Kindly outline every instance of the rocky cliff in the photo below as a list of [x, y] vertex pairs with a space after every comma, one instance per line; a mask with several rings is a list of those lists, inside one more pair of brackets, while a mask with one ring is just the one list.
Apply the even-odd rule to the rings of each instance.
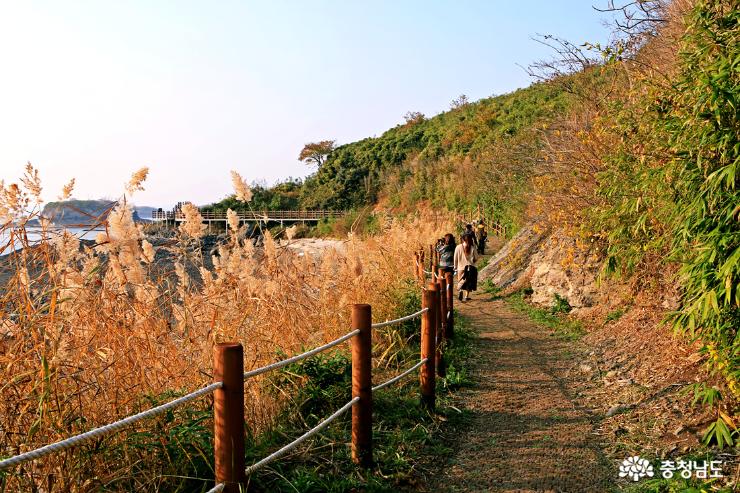
[[520, 230], [510, 241], [503, 246], [480, 273], [481, 280], [489, 279], [496, 286], [506, 291], [528, 288], [532, 289], [531, 302], [544, 306], [552, 306], [557, 295], [566, 299], [573, 308], [580, 308], [592, 306], [598, 295], [597, 283], [599, 268], [598, 259], [591, 247], [561, 233], [541, 229], [534, 225], [528, 225]]

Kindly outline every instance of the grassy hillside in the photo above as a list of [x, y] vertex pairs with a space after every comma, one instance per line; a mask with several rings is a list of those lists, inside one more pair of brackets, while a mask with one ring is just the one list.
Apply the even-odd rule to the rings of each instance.
[[509, 185], [516, 185], [525, 172], [526, 162], [534, 158], [538, 148], [538, 125], [567, 109], [570, 97], [558, 86], [547, 83], [538, 83], [510, 94], [484, 99], [473, 103], [459, 102], [453, 109], [428, 119], [418, 114], [380, 136], [341, 146], [331, 153], [315, 175], [306, 180], [300, 199], [307, 207], [356, 208], [382, 200], [387, 206], [413, 210], [418, 201], [430, 201], [434, 206], [452, 209], [465, 208], [480, 202], [507, 210], [513, 205], [508, 198], [482, 185], [489, 174], [505, 172], [504, 181]]
[[[397, 210], [415, 210], [420, 203], [453, 210], [466, 209], [480, 203], [513, 231], [522, 220], [538, 221], [578, 238], [580, 245], [604, 259], [604, 273], [630, 279], [637, 290], [673, 285], [682, 286], [678, 309], [668, 315], [678, 331], [702, 341], [711, 368], [723, 377], [727, 399], [740, 395], [740, 235], [738, 178], [740, 162], [738, 99], [740, 92], [740, 14], [733, 1], [676, 0], [639, 2], [645, 20], [620, 24], [617, 43], [608, 47], [562, 44], [557, 60], [545, 65], [548, 82], [537, 83], [525, 89], [472, 103], [459, 101], [452, 110], [430, 118], [411, 113], [406, 122], [378, 136], [335, 148], [313, 176], [290, 186], [290, 200], [299, 207], [350, 209], [378, 203]], [[716, 426], [729, 437], [732, 422], [721, 418]], [[732, 412], [733, 402], [726, 402], [717, 411]]]
[[659, 300], [664, 287], [680, 286], [678, 307], [665, 315], [677, 332], [702, 343], [708, 366], [718, 381], [696, 384], [697, 400], [710, 404], [716, 411], [717, 420], [709, 427], [706, 440], [732, 444], [740, 434], [731, 416], [737, 413], [740, 390], [740, 192], [740, 126], [738, 107], [740, 92], [740, 13], [735, 2], [724, 0], [710, 2], [683, 0], [664, 5], [651, 1], [650, 21], [627, 31], [617, 57], [604, 52], [607, 62], [601, 71], [611, 71], [611, 91], [584, 90], [572, 116], [557, 123], [558, 132], [548, 135], [547, 164], [537, 181], [537, 195], [532, 205], [549, 224], [579, 236], [603, 257], [605, 272], [628, 280], [636, 292], [652, 290]]
[[[572, 98], [559, 84], [537, 83], [512, 93], [471, 102], [458, 101], [451, 110], [429, 118], [419, 114], [410, 114], [405, 123], [388, 130], [381, 136], [343, 145], [332, 151], [318, 171], [304, 181], [290, 180], [271, 188], [256, 187], [251, 207], [255, 209], [307, 208], [357, 209], [378, 203], [399, 210], [414, 210], [418, 202], [425, 201], [436, 207], [454, 210], [468, 209], [479, 203], [489, 210], [494, 207], [505, 222], [511, 223], [523, 209], [522, 191], [541, 146], [540, 136], [548, 121], [566, 111]], [[245, 206], [231, 197], [206, 207], [209, 210], [237, 209]]]
[[431, 118], [411, 113], [406, 122], [378, 136], [333, 149], [316, 173], [293, 190], [301, 207], [349, 209], [375, 204], [401, 211], [415, 210], [420, 203], [457, 211], [481, 204], [512, 230], [525, 219], [538, 221], [578, 238], [580, 245], [604, 259], [604, 273], [629, 279], [636, 290], [655, 289], [658, 296], [661, 286], [681, 286], [679, 307], [667, 315], [676, 330], [703, 343], [709, 366], [721, 379], [721, 389], [701, 385], [697, 390], [711, 402], [715, 393], [725, 399], [716, 406], [718, 418], [711, 439], [732, 443], [739, 434], [731, 418], [740, 392], [740, 235], [738, 177], [740, 149], [738, 105], [740, 90], [740, 14], [732, 1], [683, 0], [671, 2], [640, 2], [647, 19], [641, 23], [621, 25], [617, 43], [608, 47], [563, 45], [557, 60], [545, 66], [549, 80], [512, 93], [471, 103], [459, 102], [451, 110]]

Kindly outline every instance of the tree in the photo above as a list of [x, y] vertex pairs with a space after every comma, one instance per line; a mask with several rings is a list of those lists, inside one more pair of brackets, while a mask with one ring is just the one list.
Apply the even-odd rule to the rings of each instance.
[[465, 94], [461, 94], [458, 98], [452, 100], [450, 106], [452, 110], [458, 109], [466, 106], [470, 103], [469, 99]]
[[299, 160], [307, 164], [315, 164], [318, 168], [325, 162], [326, 158], [335, 148], [335, 140], [326, 140], [318, 142], [307, 143], [302, 150], [299, 156]]
[[406, 126], [409, 126], [423, 122], [425, 120], [425, 116], [423, 113], [416, 111], [408, 111], [404, 116]]

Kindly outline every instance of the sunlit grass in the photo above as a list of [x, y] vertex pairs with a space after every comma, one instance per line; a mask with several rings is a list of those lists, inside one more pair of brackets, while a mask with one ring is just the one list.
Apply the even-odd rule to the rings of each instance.
[[[393, 318], [405, 301], [396, 296], [414, 282], [413, 251], [444, 232], [419, 218], [400, 223], [382, 220], [378, 235], [362, 238], [351, 235], [319, 257], [303, 256], [284, 248], [266, 233], [264, 248], [257, 249], [235, 229], [211, 260], [198, 241], [203, 232], [198, 212], [191, 209], [175, 240], [156, 245], [133, 220], [128, 201], [131, 193], [142, 186], [141, 170], [127, 186], [128, 192], [100, 223], [105, 229], [93, 243], [83, 243], [70, 234], [29, 245], [26, 234], [30, 219], [38, 219], [40, 181], [31, 168], [22, 184], [3, 186], [0, 220], [6, 219], [1, 235], [24, 245], [3, 260], [9, 271], [0, 299], [0, 389], [0, 456], [9, 456], [50, 443], [142, 410], [175, 394], [193, 390], [211, 381], [212, 347], [222, 341], [240, 341], [245, 347], [245, 369], [258, 367], [278, 358], [338, 337], [348, 331], [351, 303], [371, 303], [375, 320]], [[173, 490], [184, 481], [177, 476], [206, 473], [212, 463], [207, 443], [183, 443], [177, 438], [191, 426], [209, 428], [208, 397], [186, 409], [131, 428], [119, 434], [27, 464], [2, 477], [6, 491], [30, 491], [41, 486], [54, 491], [89, 491], [97, 489]], [[248, 381], [244, 393], [249, 430], [256, 435], [269, 428], [284, 405], [285, 397], [274, 390], [265, 376]], [[380, 332], [376, 340], [379, 351], [398, 352], [393, 334]], [[199, 419], [186, 418], [188, 412], [195, 412]]]

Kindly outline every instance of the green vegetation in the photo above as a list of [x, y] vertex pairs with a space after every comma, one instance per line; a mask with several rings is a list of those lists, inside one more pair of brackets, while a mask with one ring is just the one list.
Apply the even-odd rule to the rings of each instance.
[[272, 187], [268, 187], [257, 185], [252, 185], [252, 198], [251, 202], [247, 203], [239, 201], [233, 194], [216, 203], [204, 206], [200, 209], [203, 211], [225, 212], [229, 208], [235, 211], [251, 210], [255, 211], [272, 210], [294, 210], [302, 208], [300, 197], [300, 191], [303, 183], [301, 179], [297, 179], [289, 178], [289, 179]]
[[555, 293], [553, 297], [553, 304], [550, 310], [551, 314], [565, 313], [569, 313], [572, 309], [570, 304], [566, 298], [559, 295], [559, 294]]
[[[582, 324], [577, 320], [567, 317], [563, 304], [556, 304], [553, 308], [547, 309], [537, 308], [527, 301], [528, 292], [524, 291], [519, 291], [504, 298], [515, 310], [525, 314], [532, 320], [537, 323], [553, 330], [556, 336], [566, 340], [574, 341], [580, 339], [585, 333]], [[562, 299], [566, 305], [567, 300]]]
[[[296, 450], [257, 472], [250, 479], [249, 487], [259, 491], [341, 492], [346, 491], [389, 492], [405, 488], [414, 489], [418, 469], [452, 451], [437, 433], [444, 422], [459, 426], [469, 415], [448, 405], [451, 392], [470, 383], [468, 366], [474, 335], [464, 318], [456, 316], [456, 337], [446, 348], [447, 377], [437, 379], [437, 409], [433, 413], [421, 405], [417, 373], [374, 394], [374, 466], [366, 470], [359, 469], [351, 460], [350, 435], [350, 414], [346, 414]], [[247, 465], [256, 462], [304, 433], [351, 399], [351, 358], [346, 351], [322, 354], [286, 367], [272, 376], [265, 387], [275, 393], [290, 396], [290, 401], [269, 430], [256, 436], [247, 428]], [[86, 457], [92, 459], [98, 454], [119, 455], [123, 465], [127, 447], [135, 447], [157, 457], [164, 475], [160, 488], [167, 491], [204, 492], [212, 486], [213, 470], [213, 418], [211, 406], [207, 402], [201, 406], [185, 406], [171, 411], [156, 419], [143, 431], [127, 434], [124, 442], [106, 448], [92, 447]], [[375, 355], [374, 382], [378, 383], [413, 365], [419, 358], [419, 319], [378, 330], [373, 337], [384, 341], [384, 353]], [[418, 306], [420, 302], [417, 289], [398, 292], [405, 301], [398, 313]], [[101, 491], [116, 491], [135, 487], [128, 474], [113, 483], [101, 486]], [[142, 409], [160, 404], [177, 396], [170, 392], [142, 402]], [[152, 467], [149, 462], [141, 467]]]
[[313, 176], [306, 180], [302, 193], [302, 202], [310, 207], [357, 208], [384, 198], [393, 206], [411, 210], [417, 202], [428, 201], [432, 206], [458, 210], [469, 208], [479, 203], [495, 209], [503, 217], [510, 217], [515, 211], [517, 193], [501, 194], [486, 177], [498, 176], [496, 183], [522, 191], [528, 166], [524, 161], [534, 155], [539, 148], [537, 129], [546, 119], [564, 111], [570, 97], [551, 84], [539, 83], [510, 94], [485, 99], [472, 103], [461, 99], [452, 110], [427, 119], [418, 114], [407, 118], [407, 122], [387, 131], [381, 136], [337, 147]]
[[[360, 210], [381, 200], [398, 210], [413, 211], [419, 202], [428, 202], [432, 207], [453, 210], [469, 210], [479, 204], [510, 228], [518, 222], [525, 205], [524, 195], [532, 166], [532, 159], [541, 149], [541, 135], [549, 119], [564, 112], [570, 104], [571, 96], [557, 85], [549, 83], [538, 83], [505, 95], [469, 102], [462, 96], [451, 109], [429, 119], [418, 113], [407, 115], [406, 123], [386, 131], [383, 135], [335, 147], [331, 141], [316, 144], [332, 144], [311, 160], [318, 165], [317, 171], [303, 182], [291, 179], [272, 188], [256, 187], [250, 207], [255, 210], [287, 208]], [[243, 207], [234, 199], [229, 198], [209, 206], [204, 210], [223, 210]]]
[[605, 318], [606, 323], [619, 320], [626, 312], [626, 308], [620, 308], [608, 313]]
[[[450, 392], [468, 383], [468, 360], [472, 345], [472, 332], [459, 316], [455, 340], [451, 341], [446, 354], [449, 375], [444, 379], [438, 379], [436, 412], [430, 412], [419, 403], [418, 379], [414, 376], [374, 394], [374, 466], [367, 470], [358, 469], [351, 459], [349, 442], [350, 422], [348, 415], [339, 419], [299, 452], [289, 455], [252, 476], [250, 486], [267, 491], [335, 492], [346, 491], [397, 491], [404, 488], [413, 488], [417, 469], [422, 467], [427, 456], [438, 457], [452, 452], [436, 433], [444, 422], [460, 423], [467, 415], [447, 405]], [[322, 356], [290, 366], [276, 376], [273, 382], [277, 391], [292, 395], [291, 404], [284, 412], [274, 428], [262, 436], [250, 438], [248, 463], [255, 461], [302, 434], [351, 398], [351, 368], [349, 355], [339, 352], [329, 356]], [[378, 382], [397, 374], [401, 369], [412, 366], [418, 357], [419, 320], [384, 329], [377, 337], [393, 341], [381, 357], [387, 369], [375, 368], [373, 381]], [[416, 291], [406, 295], [409, 306], [419, 306]]]
[[[740, 91], [740, 12], [730, 2], [698, 1], [685, 17], [686, 29], [680, 40], [680, 51], [668, 84], [662, 77], [640, 77], [639, 92], [614, 101], [604, 119], [615, 121], [614, 126], [602, 122], [604, 131], [624, 136], [614, 150], [605, 157], [597, 194], [603, 199], [601, 205], [592, 209], [594, 227], [606, 232], [606, 264], [610, 273], [658, 277], [654, 266], [678, 266], [678, 280], [682, 287], [680, 308], [669, 317], [677, 331], [704, 343], [711, 370], [725, 379], [728, 395], [740, 395], [740, 234], [740, 190], [738, 186], [740, 155], [738, 99]], [[713, 403], [717, 411], [717, 420], [708, 430], [708, 441], [732, 445], [737, 432], [732, 419], [731, 399]]]
[[[710, 369], [722, 382], [722, 398], [713, 402], [718, 417], [708, 436], [712, 443], [733, 444], [738, 434], [733, 418], [740, 393], [740, 190], [737, 183], [740, 160], [738, 97], [740, 93], [740, 13], [732, 1], [698, 1], [686, 3], [636, 2], [649, 13], [643, 23], [624, 28], [616, 46], [561, 44], [560, 59], [544, 67], [550, 79], [506, 95], [470, 102], [464, 96], [454, 101], [450, 111], [428, 118], [419, 113], [407, 113], [406, 122], [376, 137], [336, 147], [329, 140], [313, 155], [318, 171], [289, 192], [300, 207], [355, 209], [378, 203], [404, 212], [424, 206], [461, 211], [480, 203], [514, 233], [525, 214], [579, 240], [603, 259], [605, 274], [632, 280], [637, 291], [671, 284], [680, 286], [680, 307], [668, 316], [676, 331], [703, 343]], [[548, 326], [563, 327], [561, 317], [541, 311], [532, 313]], [[555, 299], [555, 312], [568, 312], [567, 300]], [[607, 314], [606, 322], [617, 320], [624, 311]], [[323, 223], [318, 230], [327, 232], [335, 227]], [[575, 338], [580, 329], [564, 330]], [[524, 309], [516, 296], [511, 302]]]
[[311, 232], [313, 234], [319, 236], [323, 236], [346, 237], [347, 233], [352, 232], [359, 235], [372, 235], [380, 232], [380, 224], [378, 216], [372, 214], [369, 208], [365, 208], [361, 210], [352, 210], [342, 217], [338, 218], [325, 219], [318, 222]]
[[[108, 439], [102, 443], [110, 441], [110, 448], [103, 447], [99, 444], [91, 446], [81, 457], [80, 467], [85, 477], [95, 477], [90, 473], [84, 473], [87, 462], [92, 463], [99, 459], [100, 454], [107, 455], [115, 464], [121, 464], [121, 470], [131, 465], [130, 474], [119, 474], [116, 480], [101, 486], [99, 491], [131, 491], [137, 488], [136, 477], [140, 474], [150, 474], [153, 467], [162, 472], [161, 486], [164, 491], [204, 491], [205, 480], [201, 478], [213, 477], [213, 408], [207, 400], [171, 410], [158, 417], [137, 431], [126, 434], [124, 439], [120, 441], [116, 438]], [[140, 406], [141, 411], [163, 404], [185, 394], [187, 392], [166, 392], [162, 394], [144, 399]], [[132, 448], [151, 458], [151, 461], [142, 461], [129, 464], [130, 452]]]

